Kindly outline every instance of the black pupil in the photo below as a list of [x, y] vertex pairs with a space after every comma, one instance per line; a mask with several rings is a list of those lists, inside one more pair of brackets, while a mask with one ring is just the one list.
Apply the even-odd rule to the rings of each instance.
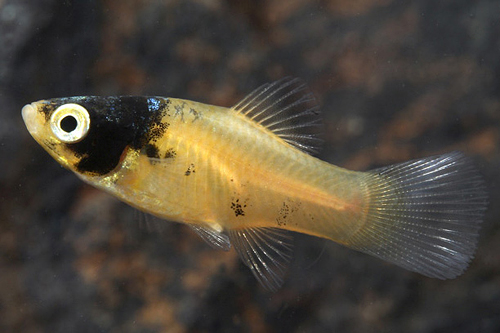
[[70, 115], [66, 116], [60, 121], [60, 126], [62, 130], [68, 133], [72, 132], [73, 131], [77, 128], [77, 121], [75, 117]]

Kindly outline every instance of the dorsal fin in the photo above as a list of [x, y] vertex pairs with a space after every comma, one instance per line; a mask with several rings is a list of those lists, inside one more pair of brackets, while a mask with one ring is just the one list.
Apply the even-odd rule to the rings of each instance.
[[295, 147], [303, 151], [310, 153], [315, 153], [318, 151], [322, 141], [319, 137], [321, 126], [320, 112], [313, 95], [309, 92], [305, 83], [297, 78], [286, 77], [278, 81], [265, 84], [256, 89], [244, 98], [232, 108], [236, 112], [243, 114], [252, 120], [268, 129], [285, 141]]

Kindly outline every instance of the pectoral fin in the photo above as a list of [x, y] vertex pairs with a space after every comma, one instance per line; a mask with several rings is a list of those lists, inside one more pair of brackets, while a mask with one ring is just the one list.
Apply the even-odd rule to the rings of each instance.
[[228, 236], [208, 226], [196, 225], [189, 225], [191, 228], [193, 230], [213, 248], [226, 251], [229, 251], [231, 244], [230, 240]]

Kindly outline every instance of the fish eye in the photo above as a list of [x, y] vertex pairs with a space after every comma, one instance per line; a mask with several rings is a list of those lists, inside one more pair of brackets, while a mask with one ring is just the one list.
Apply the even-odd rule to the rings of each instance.
[[73, 131], [77, 128], [78, 124], [78, 123], [75, 117], [71, 115], [68, 115], [61, 119], [60, 124], [61, 129], [66, 132], [69, 133]]
[[88, 133], [90, 122], [90, 117], [88, 111], [82, 106], [77, 104], [69, 103], [70, 104], [65, 104], [57, 108], [52, 115], [50, 121], [51, 130], [58, 139], [66, 143], [75, 143], [81, 141]]

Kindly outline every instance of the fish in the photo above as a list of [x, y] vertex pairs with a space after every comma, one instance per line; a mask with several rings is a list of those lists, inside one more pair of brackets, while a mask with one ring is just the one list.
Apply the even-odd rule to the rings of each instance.
[[232, 107], [220, 107], [177, 98], [150, 96], [77, 96], [42, 100], [25, 105], [22, 109], [22, 117], [31, 136], [58, 162], [85, 182], [114, 196], [139, 210], [165, 220], [186, 224], [213, 248], [228, 251], [232, 246], [264, 288], [274, 292], [282, 286], [293, 254], [293, 239], [296, 232], [330, 240], [431, 278], [452, 279], [462, 274], [473, 259], [488, 202], [484, 180], [471, 159], [457, 151], [408, 161], [367, 171], [351, 171], [323, 161], [314, 156], [321, 145], [321, 113], [314, 97], [303, 80], [287, 77], [280, 80], [260, 86]]

